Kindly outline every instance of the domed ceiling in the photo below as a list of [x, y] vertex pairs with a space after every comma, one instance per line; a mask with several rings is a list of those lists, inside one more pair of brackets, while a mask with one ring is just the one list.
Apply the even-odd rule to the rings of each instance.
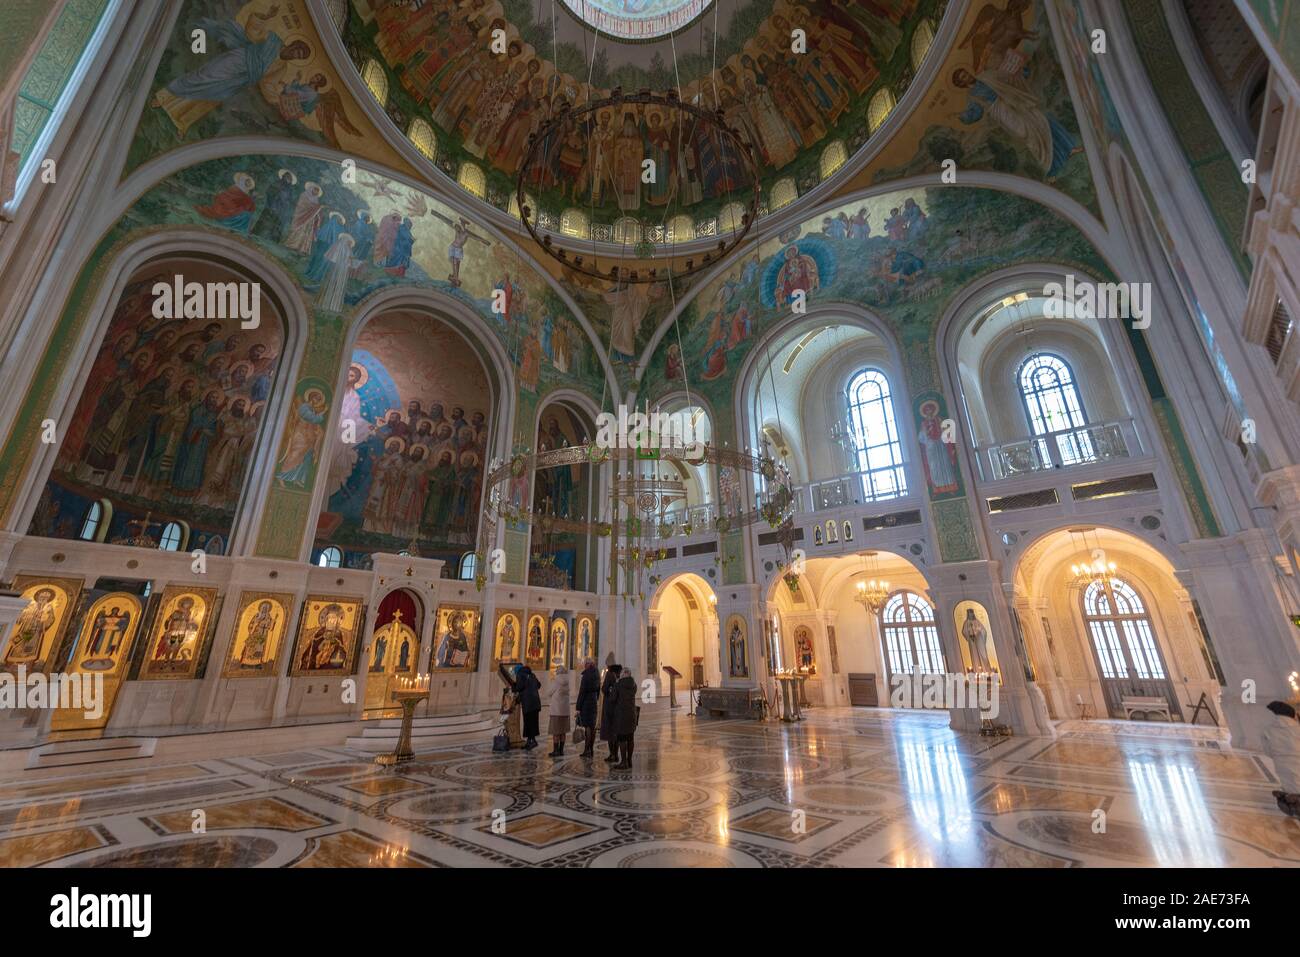
[[[803, 192], [840, 168], [874, 133], [906, 91], [928, 53], [947, 0], [717, 0], [557, 0], [545, 5], [526, 0], [451, 0], [419, 4], [408, 0], [348, 0], [341, 28], [345, 44], [363, 79], [402, 133], [468, 190], [504, 209], [513, 194], [529, 141], [557, 111], [606, 97], [614, 90], [680, 91], [682, 100], [721, 113], [753, 148], [768, 205], [784, 204], [770, 189], [780, 181], [786, 194]], [[591, 223], [611, 223], [629, 211], [670, 207], [698, 222], [716, 215], [734, 201], [733, 189], [743, 178], [699, 133], [654, 108], [626, 108], [598, 112], [574, 142], [542, 143], [549, 165], [527, 184], [546, 225], [559, 226], [565, 210], [577, 206]], [[639, 188], [636, 182], [643, 157], [653, 157], [669, 176]], [[607, 174], [600, 177], [598, 156], [611, 157]]]

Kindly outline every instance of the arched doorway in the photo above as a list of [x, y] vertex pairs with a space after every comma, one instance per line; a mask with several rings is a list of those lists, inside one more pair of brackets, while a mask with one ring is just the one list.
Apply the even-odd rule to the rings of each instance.
[[[532, 512], [541, 518], [534, 520], [530, 545], [528, 581], [530, 585], [563, 589], [596, 590], [591, 558], [596, 548], [592, 533], [566, 530], [567, 522], [583, 523], [591, 519], [596, 510], [594, 468], [590, 463], [538, 467], [533, 476]], [[545, 405], [539, 413], [536, 440], [538, 453], [586, 445], [594, 439], [594, 423], [587, 414], [569, 402], [555, 401]]]
[[663, 666], [671, 666], [683, 676], [678, 687], [719, 687], [722, 683], [723, 669], [715, 591], [701, 576], [691, 573], [682, 573], [669, 578], [659, 585], [648, 607], [646, 667], [653, 670], [666, 694], [669, 682]]
[[[1163, 702], [1172, 720], [1187, 720], [1203, 693], [1219, 722], [1219, 680], [1214, 648], [1195, 600], [1179, 579], [1172, 561], [1178, 553], [1132, 534], [1107, 527], [1070, 526], [1043, 534], [1025, 546], [1015, 564], [1013, 605], [1020, 621], [1039, 685], [1047, 698], [1051, 713], [1059, 719], [1126, 718], [1132, 714], [1125, 705], [1140, 697]], [[1142, 717], [1165, 717], [1158, 709], [1135, 712]]]
[[390, 694], [403, 677], [414, 676], [419, 666], [423, 605], [418, 595], [407, 589], [395, 589], [381, 600], [362, 666], [366, 671], [365, 718], [382, 717], [395, 713], [396, 706]]
[[[947, 670], [948, 656], [942, 637], [950, 628], [940, 622], [938, 610], [929, 595], [929, 584], [917, 565], [897, 554], [884, 551], [867, 551], [835, 557], [808, 559], [794, 589], [779, 575], [770, 583], [767, 602], [771, 648], [760, 677], [772, 695], [772, 670], [797, 668], [806, 675], [805, 695], [812, 705], [890, 706], [890, 677]], [[882, 583], [880, 601], [867, 601], [866, 586], [869, 582]]]

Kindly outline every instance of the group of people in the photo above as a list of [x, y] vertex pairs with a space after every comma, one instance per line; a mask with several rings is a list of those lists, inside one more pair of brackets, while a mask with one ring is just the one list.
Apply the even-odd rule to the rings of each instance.
[[56, 470], [80, 480], [143, 496], [170, 501], [196, 501], [219, 507], [232, 507], [242, 486], [243, 473], [272, 385], [279, 354], [279, 333], [270, 327], [255, 334], [239, 331], [239, 319], [156, 318], [153, 313], [153, 279], [144, 279], [129, 286], [117, 308], [102, 347], [86, 379], [91, 385], [82, 399], [64, 437]]
[[[614, 662], [611, 652], [602, 677], [593, 658], [586, 658], [581, 671], [572, 724], [582, 731], [585, 745], [580, 757], [593, 758], [597, 734], [608, 745], [609, 755], [605, 760], [616, 770], [630, 770], [634, 747], [634, 737], [639, 719], [638, 686], [630, 670]], [[542, 705], [541, 684], [535, 673], [526, 665], [519, 665], [512, 675], [513, 706], [520, 708], [525, 751], [538, 747]], [[565, 740], [571, 729], [570, 715], [572, 696], [568, 669], [561, 665], [555, 669], [548, 697], [549, 712], [548, 733], [554, 742], [549, 757], [558, 758], [564, 756]]]

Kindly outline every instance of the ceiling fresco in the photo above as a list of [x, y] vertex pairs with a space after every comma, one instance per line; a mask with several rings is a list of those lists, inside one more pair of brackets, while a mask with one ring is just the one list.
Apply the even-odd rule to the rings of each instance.
[[[403, 131], [419, 117], [435, 131], [437, 163], [454, 176], [466, 162], [483, 168], [488, 196], [507, 197], [513, 192], [528, 136], [566, 105], [576, 106], [608, 95], [613, 88], [679, 90], [684, 101], [722, 110], [729, 124], [743, 131], [756, 152], [763, 182], [785, 175], [815, 181], [825, 145], [840, 139], [854, 151], [870, 137], [869, 103], [882, 90], [897, 100], [907, 89], [915, 72], [911, 44], [917, 30], [933, 31], [946, 6], [945, 0], [848, 1], [731, 0], [713, 52], [710, 16], [701, 19], [697, 39], [691, 32], [650, 56], [623, 57], [626, 46], [583, 30], [562, 42], [550, 8], [518, 0], [456, 0], [418, 5], [395, 1], [376, 8], [370, 0], [351, 0], [343, 35], [350, 54], [361, 70], [374, 61], [385, 68], [388, 113]], [[601, 189], [600, 157], [616, 157], [624, 140], [638, 157], [661, 152], [674, 182], [662, 184], [663, 203], [671, 190], [683, 209], [697, 218], [716, 214], [732, 197], [711, 187], [715, 163], [697, 128], [645, 114], [632, 118], [601, 115], [592, 120], [574, 151], [571, 174], [564, 182], [532, 184], [539, 208], [557, 216], [568, 206], [579, 205], [594, 221], [611, 222], [630, 208], [613, 189]], [[795, 28], [807, 31], [807, 52], [791, 53]], [[505, 30], [505, 52], [495, 53], [490, 42], [495, 30]], [[609, 7], [650, 8], [660, 4], [630, 1]], [[691, 53], [702, 38], [707, 53]], [[640, 196], [633, 209], [656, 200]], [[569, 144], [557, 143], [549, 147], [558, 153]]]
[[1077, 230], [1036, 202], [990, 189], [937, 187], [889, 192], [832, 209], [769, 239], [703, 287], [686, 307], [677, 329], [669, 328], [658, 343], [645, 375], [643, 394], [651, 399], [685, 387], [710, 402], [718, 422], [730, 424], [740, 368], [755, 343], [772, 324], [792, 315], [793, 290], [806, 289], [808, 308], [835, 302], [860, 304], [885, 321], [898, 335], [909, 387], [914, 394], [939, 388], [934, 342], [935, 326], [951, 295], [980, 276], [1020, 261], [1055, 262], [1099, 275], [1108, 271], [1091, 246]]
[[[280, 135], [324, 145], [406, 172], [411, 168], [366, 119], [346, 90], [315, 29], [304, 0], [187, 0], [164, 50], [123, 171], [128, 174], [150, 160], [187, 144], [223, 137], [243, 135]], [[195, 30], [204, 32], [205, 50], [196, 52]]]

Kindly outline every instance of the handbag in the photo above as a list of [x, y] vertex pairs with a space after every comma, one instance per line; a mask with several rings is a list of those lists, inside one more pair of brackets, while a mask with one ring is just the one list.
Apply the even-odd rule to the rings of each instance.
[[508, 733], [503, 729], [494, 736], [492, 743], [492, 752], [505, 752], [510, 750], [510, 743]]
[[585, 743], [586, 735], [586, 728], [576, 725], [572, 733], [572, 744], [580, 744]]

